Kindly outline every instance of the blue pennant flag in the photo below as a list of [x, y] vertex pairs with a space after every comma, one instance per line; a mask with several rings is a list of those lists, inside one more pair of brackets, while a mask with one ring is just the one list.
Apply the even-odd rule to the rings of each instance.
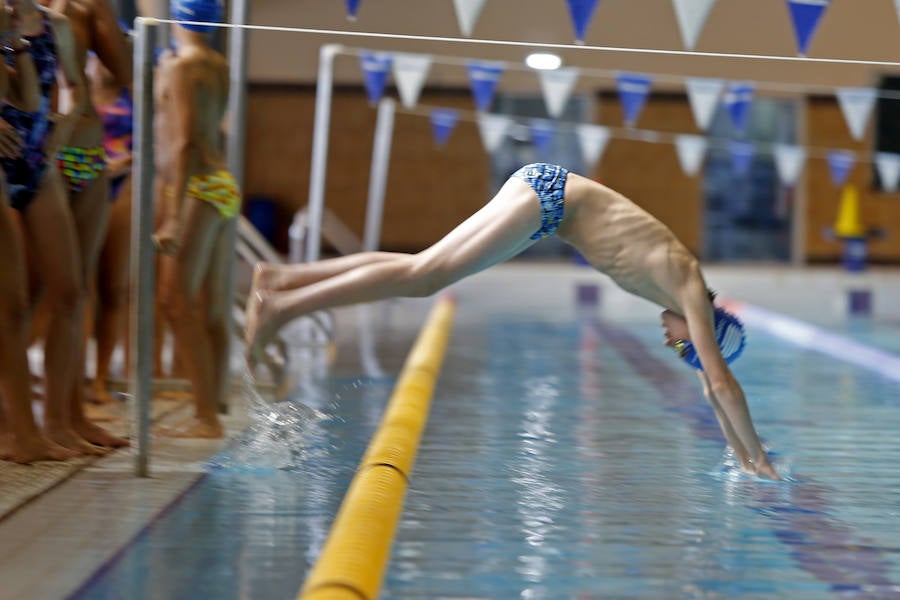
[[384, 53], [362, 52], [360, 55], [360, 64], [363, 71], [365, 87], [371, 104], [377, 104], [383, 94], [388, 75], [390, 71], [391, 67], [392, 58], [390, 54]]
[[652, 84], [652, 80], [649, 76], [638, 74], [632, 74], [625, 73], [617, 75], [617, 88], [624, 112], [626, 125], [632, 127], [636, 124], [648, 96]]
[[830, 0], [788, 0], [789, 9], [800, 54], [805, 56], [809, 45], [821, 18], [824, 12], [828, 7]]
[[347, 19], [355, 21], [360, 0], [346, 0], [347, 12]]
[[832, 150], [828, 152], [827, 159], [833, 184], [838, 187], [842, 186], [846, 180], [855, 163], [855, 153], [845, 150]]
[[576, 37], [576, 43], [580, 44], [584, 43], [586, 31], [597, 5], [599, 0], [567, 0], [571, 18], [575, 29]]
[[736, 82], [730, 84], [724, 96], [724, 101], [733, 125], [738, 133], [742, 136], [746, 129], [754, 94], [755, 86], [752, 82]]
[[493, 98], [497, 83], [504, 71], [504, 67], [502, 63], [487, 62], [470, 62], [467, 69], [471, 88], [474, 98], [476, 106], [479, 111], [487, 111], [490, 107]]
[[440, 108], [436, 108], [431, 111], [430, 116], [434, 140], [438, 146], [444, 145], [455, 127], [459, 117], [459, 113], [455, 110]]
[[531, 121], [529, 129], [533, 145], [539, 154], [545, 154], [551, 149], [556, 133], [556, 125], [552, 120], [546, 119], [535, 119]]
[[755, 150], [752, 143], [744, 141], [732, 141], [730, 145], [730, 153], [734, 170], [737, 174], [742, 176], [748, 173], [753, 160]]

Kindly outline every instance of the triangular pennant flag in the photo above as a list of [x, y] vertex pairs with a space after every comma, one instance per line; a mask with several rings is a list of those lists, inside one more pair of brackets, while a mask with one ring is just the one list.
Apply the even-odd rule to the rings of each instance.
[[575, 29], [575, 42], [578, 44], [583, 44], [585, 40], [585, 35], [599, 0], [567, 0], [571, 18]]
[[754, 94], [755, 84], [751, 82], [732, 82], [728, 87], [723, 100], [726, 106], [733, 125], [737, 132], [742, 135], [746, 129]]
[[504, 67], [503, 63], [493, 62], [480, 62], [474, 61], [469, 63], [467, 68], [470, 85], [474, 98], [476, 106], [479, 111], [487, 111], [490, 107], [493, 98], [497, 83], [504, 71]]
[[862, 139], [877, 97], [877, 91], [872, 88], [838, 88], [836, 94], [842, 111], [852, 136], [857, 140]]
[[390, 54], [382, 52], [362, 52], [360, 55], [360, 64], [363, 71], [365, 87], [371, 104], [377, 104], [383, 94], [392, 59]]
[[898, 180], [900, 180], [900, 155], [892, 153], [878, 152], [875, 157], [875, 161], [881, 184], [883, 190], [889, 192], [895, 192], [898, 187]]
[[805, 56], [809, 45], [822, 16], [830, 3], [830, 0], [787, 0], [799, 51], [799, 54]]
[[689, 101], [696, 124], [701, 130], [706, 131], [711, 124], [720, 96], [725, 85], [724, 81], [720, 79], [696, 78], [687, 78], [685, 83]]
[[360, 0], [346, 0], [347, 14], [347, 20], [355, 21], [356, 19], [358, 7], [360, 3]]
[[430, 119], [435, 143], [439, 146], [444, 145], [455, 127], [459, 117], [459, 113], [455, 110], [439, 108], [435, 108], [430, 113]]
[[393, 74], [403, 105], [407, 108], [413, 108], [417, 102], [431, 64], [432, 59], [430, 55], [420, 54], [407, 54], [399, 53], [394, 55], [392, 68]]
[[652, 80], [649, 76], [640, 74], [622, 73], [617, 75], [617, 87], [621, 103], [623, 107], [625, 124], [631, 128], [635, 125], [643, 108], [651, 88]]
[[706, 138], [702, 136], [692, 135], [677, 135], [675, 138], [675, 143], [677, 154], [681, 167], [685, 173], [690, 176], [694, 176], [700, 171], [707, 148], [708, 143]]
[[590, 124], [577, 124], [576, 130], [583, 159], [586, 165], [593, 166], [599, 161], [607, 145], [610, 135], [608, 127]]
[[734, 170], [739, 175], [746, 175], [750, 169], [754, 155], [754, 147], [752, 143], [738, 140], [733, 140], [729, 146], [730, 153]]
[[485, 0], [453, 0], [459, 27], [465, 37], [470, 37], [474, 28], [474, 25], [478, 18], [482, 10]]
[[530, 124], [529, 129], [533, 145], [539, 154], [545, 154], [551, 149], [556, 133], [556, 126], [554, 121], [546, 119], [533, 119]]
[[802, 169], [807, 154], [805, 149], [799, 146], [783, 144], [776, 144], [773, 149], [773, 154], [778, 174], [783, 185], [789, 186], [793, 186], [796, 182]]
[[833, 184], [838, 187], [842, 186], [846, 180], [855, 163], [855, 155], [853, 152], [844, 150], [833, 150], [828, 152], [827, 159]]
[[687, 49], [693, 50], [700, 33], [708, 17], [715, 0], [673, 0], [673, 3], [678, 23], [684, 44]]
[[563, 113], [567, 102], [578, 78], [580, 71], [576, 68], [561, 68], [559, 69], [538, 71], [544, 100], [548, 113], [555, 118], [559, 118]]
[[488, 153], [493, 154], [500, 146], [512, 122], [509, 116], [485, 113], [478, 113], [478, 124], [483, 143]]

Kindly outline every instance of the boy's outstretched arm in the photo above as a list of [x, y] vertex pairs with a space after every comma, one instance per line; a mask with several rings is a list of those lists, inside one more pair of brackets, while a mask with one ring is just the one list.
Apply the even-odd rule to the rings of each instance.
[[715, 338], [713, 320], [713, 310], [705, 284], [700, 277], [698, 282], [687, 283], [682, 298], [686, 321], [691, 341], [703, 366], [704, 390], [718, 417], [724, 434], [734, 449], [744, 469], [770, 479], [781, 479], [772, 467], [755, 430], [743, 391], [724, 360]]

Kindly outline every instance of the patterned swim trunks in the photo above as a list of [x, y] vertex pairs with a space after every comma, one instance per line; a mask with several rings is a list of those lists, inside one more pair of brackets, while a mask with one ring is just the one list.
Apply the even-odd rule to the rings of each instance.
[[[233, 218], [239, 213], [241, 205], [241, 193], [232, 175], [227, 170], [219, 170], [215, 172], [199, 175], [192, 175], [188, 180], [185, 192], [185, 196], [208, 202], [217, 209], [222, 217], [226, 219]], [[167, 187], [166, 194], [173, 194], [172, 187]]]
[[525, 182], [536, 192], [541, 205], [541, 226], [537, 232], [532, 235], [530, 239], [537, 240], [554, 235], [563, 217], [564, 207], [564, 192], [568, 171], [563, 167], [546, 163], [533, 163], [520, 168], [512, 176]]

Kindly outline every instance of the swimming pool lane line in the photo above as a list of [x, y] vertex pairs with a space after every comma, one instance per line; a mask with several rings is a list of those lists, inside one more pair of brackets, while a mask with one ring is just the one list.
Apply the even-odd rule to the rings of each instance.
[[450, 295], [439, 299], [430, 312], [402, 368], [377, 430], [374, 434], [344, 497], [322, 550], [298, 595], [298, 600], [342, 599], [359, 600], [374, 600], [378, 595], [389, 556], [409, 479], [429, 412], [431, 399], [444, 357], [455, 312], [455, 301]]
[[802, 320], [746, 303], [726, 300], [721, 304], [742, 318], [746, 324], [765, 331], [773, 336], [781, 338], [801, 347], [819, 352], [841, 361], [875, 372], [894, 381], [900, 381], [900, 357], [896, 354], [859, 342], [847, 336], [827, 330]]

